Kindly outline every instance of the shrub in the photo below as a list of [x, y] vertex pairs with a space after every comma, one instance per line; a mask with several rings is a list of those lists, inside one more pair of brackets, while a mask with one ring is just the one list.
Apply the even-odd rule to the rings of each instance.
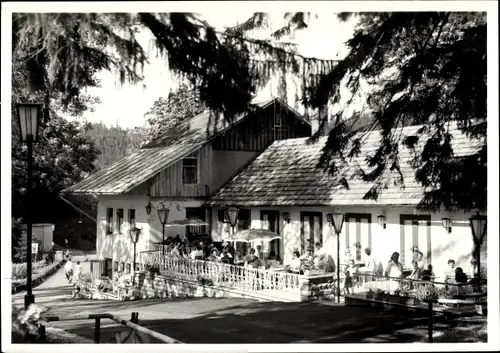
[[31, 304], [28, 309], [14, 307], [12, 311], [12, 343], [22, 343], [36, 341], [40, 336], [40, 324], [46, 324], [46, 322], [41, 319], [41, 315], [49, 309], [35, 304]]
[[55, 261], [55, 254], [53, 250], [50, 250], [44, 254], [44, 261], [46, 265], [51, 264]]
[[26, 263], [22, 263], [20, 264], [13, 264], [12, 267], [12, 279], [14, 280], [23, 279], [27, 277], [27, 265]]

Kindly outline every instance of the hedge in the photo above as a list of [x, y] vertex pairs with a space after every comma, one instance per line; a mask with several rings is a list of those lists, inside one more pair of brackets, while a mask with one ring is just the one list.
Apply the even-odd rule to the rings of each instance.
[[[48, 266], [41, 271], [32, 278], [32, 286], [33, 288], [41, 284], [61, 268], [65, 264], [66, 260], [65, 259], [54, 263]], [[12, 281], [12, 294], [18, 293], [26, 290], [26, 279], [21, 279], [23, 280], [18, 280]]]

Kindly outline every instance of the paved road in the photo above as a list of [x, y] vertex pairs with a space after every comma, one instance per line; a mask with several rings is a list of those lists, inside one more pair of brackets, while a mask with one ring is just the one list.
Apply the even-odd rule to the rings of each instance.
[[[140, 324], [186, 343], [300, 343], [367, 342], [394, 342], [425, 341], [426, 333], [426, 316], [412, 317], [398, 313], [363, 307], [348, 307], [315, 303], [296, 303], [258, 302], [248, 299], [226, 298], [219, 299], [209, 298], [175, 299], [160, 300], [155, 299], [126, 302], [71, 299], [71, 288], [64, 276], [64, 269], [60, 269], [54, 276], [34, 290], [36, 302], [49, 307], [49, 315], [66, 316], [108, 312], [128, 320], [133, 311], [139, 312]], [[94, 324], [92, 320], [78, 321], [54, 322], [49, 325], [89, 338], [93, 338]], [[114, 333], [124, 331], [123, 327], [107, 320], [103, 320], [101, 334], [102, 342], [113, 342]], [[19, 294], [13, 297], [14, 305], [23, 305], [23, 294]], [[88, 263], [82, 262], [85, 272], [89, 270]], [[436, 325], [438, 330], [447, 328]]]

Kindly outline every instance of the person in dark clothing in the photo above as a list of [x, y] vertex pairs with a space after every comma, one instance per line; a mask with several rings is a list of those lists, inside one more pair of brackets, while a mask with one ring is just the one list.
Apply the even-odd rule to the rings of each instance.
[[172, 240], [173, 243], [182, 243], [182, 241], [179, 234], [177, 234]]

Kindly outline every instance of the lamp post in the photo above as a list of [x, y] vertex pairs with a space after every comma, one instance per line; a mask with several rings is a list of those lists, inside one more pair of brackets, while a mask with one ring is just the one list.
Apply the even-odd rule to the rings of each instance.
[[340, 304], [340, 234], [343, 226], [344, 220], [344, 214], [337, 210], [335, 213], [327, 215], [327, 219], [333, 226], [336, 234], [337, 240], [337, 296], [337, 300]]
[[165, 208], [165, 207], [162, 203], [162, 208], [158, 209], [158, 216], [162, 225], [162, 254], [165, 255], [165, 225], [166, 225], [169, 213], [169, 209]]
[[135, 286], [135, 279], [136, 259], [136, 246], [142, 229], [134, 225], [133, 228], [129, 229], [129, 234], [130, 238], [134, 245], [133, 262], [133, 269], [134, 273], [132, 277], [132, 285]]
[[[234, 235], [235, 231], [235, 225], [236, 227], [238, 217], [239, 209], [233, 206], [231, 206], [227, 211], [228, 216], [230, 224], [232, 228], [232, 235]], [[233, 241], [233, 248], [236, 248], [234, 240]]]
[[32, 146], [33, 142], [38, 142], [39, 123], [39, 119], [38, 115], [40, 107], [40, 104], [17, 104], [18, 121], [20, 129], [21, 141], [27, 144], [28, 151], [27, 162], [27, 196], [28, 201], [26, 217], [27, 229], [27, 293], [24, 299], [25, 308], [28, 308], [30, 304], [34, 303], [35, 299], [32, 293], [32, 250], [31, 246], [32, 242], [32, 163], [32, 154], [33, 156]]
[[486, 235], [486, 220], [487, 222], [486, 216], [482, 216], [478, 214], [470, 218], [469, 217], [469, 221], [475, 246], [476, 258], [478, 268], [477, 269], [477, 277], [480, 278], [480, 248], [484, 240], [484, 236]]

